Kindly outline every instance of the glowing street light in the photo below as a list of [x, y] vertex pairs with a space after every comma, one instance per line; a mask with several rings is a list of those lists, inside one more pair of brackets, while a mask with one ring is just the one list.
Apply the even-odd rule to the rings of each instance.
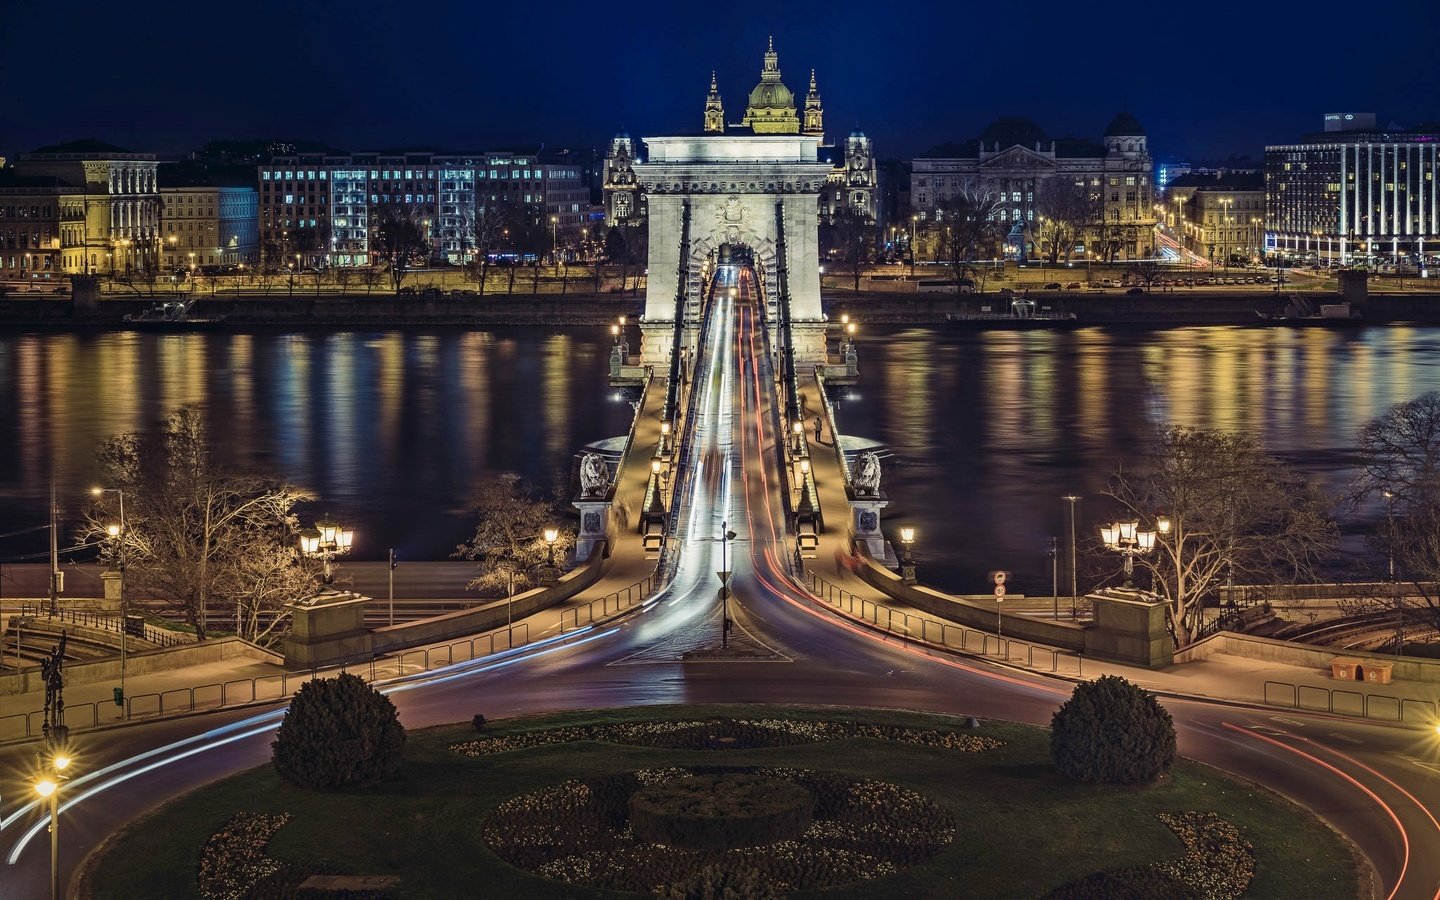
[[544, 529], [543, 536], [547, 546], [547, 566], [553, 568], [555, 564], [554, 561], [554, 550], [559, 534], [558, 529], [551, 527]]
[[306, 556], [323, 559], [323, 583], [328, 586], [334, 582], [331, 562], [334, 556], [348, 553], [352, 546], [354, 531], [328, 519], [328, 515], [315, 523], [314, 527], [300, 531], [300, 549]]
[[[1107, 549], [1120, 553], [1124, 559], [1125, 589], [1133, 588], [1133, 562], [1135, 557], [1150, 553], [1154, 548], [1157, 532], [1140, 530], [1138, 522], [1128, 521], [1100, 527], [1102, 540]], [[1164, 530], [1168, 533], [1169, 527], [1167, 523]]]

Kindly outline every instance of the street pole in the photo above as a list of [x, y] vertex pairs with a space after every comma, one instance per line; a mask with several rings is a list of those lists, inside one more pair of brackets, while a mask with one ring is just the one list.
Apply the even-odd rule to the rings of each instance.
[[394, 571], [396, 567], [395, 553], [393, 548], [389, 548], [389, 557], [388, 589], [389, 599], [389, 625], [394, 626]]
[[50, 793], [51, 872], [51, 900], [60, 900], [59, 849], [58, 826], [58, 808], [59, 782], [57, 777], [54, 790]]
[[1069, 502], [1069, 529], [1070, 549], [1069, 556], [1071, 580], [1071, 602], [1072, 620], [1075, 618], [1078, 582], [1077, 574], [1078, 564], [1076, 549], [1075, 504], [1081, 498], [1077, 495], [1070, 494], [1062, 498]]
[[729, 628], [728, 605], [728, 537], [728, 522], [722, 521], [722, 571], [726, 573], [722, 578], [722, 649], [728, 649], [728, 632]]
[[1058, 622], [1058, 538], [1052, 536], [1051, 543], [1050, 554], [1052, 558], [1052, 618]]
[[60, 575], [58, 567], [57, 510], [55, 493], [56, 489], [54, 476], [52, 472], [51, 483], [50, 528], [50, 556], [51, 566], [49, 592], [50, 604], [50, 613], [52, 617], [58, 615], [58, 599]]
[[[119, 502], [120, 528], [120, 540], [119, 557], [120, 579], [119, 585], [121, 620], [121, 663], [120, 684], [122, 701], [125, 696], [127, 665], [128, 633], [128, 611], [125, 588], [126, 574], [126, 545], [127, 539], [123, 489], [117, 490]], [[122, 714], [126, 707], [122, 706]]]

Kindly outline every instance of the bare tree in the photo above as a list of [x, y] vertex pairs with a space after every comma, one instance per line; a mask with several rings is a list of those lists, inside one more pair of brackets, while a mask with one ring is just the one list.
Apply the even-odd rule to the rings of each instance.
[[1164, 266], [1157, 259], [1144, 259], [1133, 266], [1133, 274], [1143, 285], [1147, 292], [1164, 273]]
[[373, 292], [373, 288], [383, 280], [384, 276], [384, 272], [378, 267], [374, 265], [369, 265], [360, 270], [360, 277], [361, 281], [366, 287], [367, 297]]
[[[572, 531], [556, 526], [559, 518], [554, 501], [539, 495], [530, 484], [514, 474], [506, 473], [487, 477], [478, 485], [472, 504], [478, 520], [475, 532], [468, 542], [458, 545], [452, 556], [477, 562], [477, 576], [466, 586], [490, 596], [503, 596], [512, 585], [517, 592], [532, 583], [532, 573], [546, 564], [552, 555], [558, 560], [573, 546], [574, 538]], [[558, 537], [552, 551], [543, 534], [547, 528], [557, 528]]]
[[[205, 416], [191, 407], [182, 407], [170, 415], [158, 431], [124, 433], [105, 442], [98, 452], [104, 482], [125, 493], [125, 530], [110, 536], [108, 527], [119, 522], [114, 493], [101, 493], [81, 529], [81, 539], [101, 541], [102, 558], [113, 565], [125, 560], [127, 584], [140, 596], [164, 603], [180, 612], [202, 641], [207, 638], [208, 615], [218, 607], [234, 609], [236, 622], [255, 621], [262, 611], [275, 612], [279, 604], [303, 596], [293, 593], [314, 570], [293, 551], [299, 536], [293, 505], [313, 497], [307, 492], [271, 478], [225, 470], [211, 459]], [[261, 578], [258, 567], [270, 573]]]
[[943, 260], [949, 265], [957, 284], [969, 273], [978, 272], [977, 260], [992, 258], [1001, 236], [1001, 224], [998, 219], [1001, 202], [997, 194], [985, 188], [967, 185], [939, 204], [935, 227], [937, 231]]
[[391, 201], [380, 205], [373, 215], [373, 233], [372, 248], [377, 259], [388, 266], [394, 291], [398, 292], [406, 274], [415, 259], [425, 257], [429, 251], [429, 245], [423, 229], [412, 207]]
[[853, 290], [858, 292], [863, 269], [874, 260], [877, 234], [875, 222], [862, 211], [847, 204], [839, 209], [822, 225], [820, 235], [822, 252], [842, 265], [851, 277]]
[[[1107, 491], [1148, 529], [1161, 531], [1152, 553], [1136, 557], [1136, 566], [1150, 573], [1152, 591], [1167, 604], [1170, 633], [1179, 647], [1189, 645], [1200, 633], [1202, 606], [1228, 579], [1260, 584], [1291, 583], [1311, 580], [1318, 557], [1335, 542], [1338, 532], [1319, 493], [1290, 467], [1265, 453], [1252, 435], [1172, 426], [1164, 428], [1137, 468], [1116, 472]], [[1161, 515], [1168, 520], [1168, 533], [1157, 527]]]
[[1095, 204], [1088, 189], [1082, 181], [1065, 176], [1057, 175], [1044, 180], [1036, 187], [1035, 210], [1040, 224], [1038, 230], [1041, 253], [1052, 266], [1060, 262], [1068, 262], [1075, 246], [1095, 217]]
[[1382, 500], [1385, 519], [1372, 540], [1372, 547], [1386, 558], [1382, 579], [1409, 584], [1409, 590], [1395, 589], [1384, 596], [1368, 598], [1356, 612], [1369, 612], [1382, 607], [1395, 608], [1402, 616], [1407, 608], [1418, 610], [1430, 624], [1440, 626], [1440, 516], [1440, 392], [1433, 392], [1396, 404], [1361, 429], [1358, 439], [1361, 466], [1350, 497], [1354, 506], [1367, 506]]

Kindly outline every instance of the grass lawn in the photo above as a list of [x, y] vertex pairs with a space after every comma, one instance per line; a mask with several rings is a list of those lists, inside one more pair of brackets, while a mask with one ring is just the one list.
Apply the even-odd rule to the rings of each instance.
[[[288, 786], [267, 766], [230, 777], [163, 806], [116, 836], [83, 879], [90, 898], [197, 897], [196, 872], [201, 845], [237, 813], [289, 813], [294, 817], [272, 839], [266, 855], [314, 872], [400, 876], [395, 896], [408, 898], [485, 897], [563, 898], [632, 896], [551, 882], [512, 867], [493, 855], [480, 836], [488, 812], [505, 799], [578, 776], [678, 765], [759, 765], [817, 769], [889, 782], [921, 793], [949, 809], [957, 825], [956, 840], [931, 860], [894, 876], [796, 897], [865, 898], [1039, 897], [1059, 885], [1100, 870], [1146, 864], [1182, 854], [1182, 844], [1155, 816], [1163, 812], [1214, 811], [1238, 828], [1255, 848], [1256, 872], [1248, 898], [1350, 898], [1357, 895], [1358, 866], [1346, 844], [1319, 821], [1268, 791], [1226, 777], [1216, 770], [1185, 761], [1162, 783], [1141, 788], [1088, 785], [1061, 780], [1050, 769], [1048, 730], [988, 721], [977, 732], [1006, 742], [999, 750], [965, 752], [860, 738], [753, 750], [687, 751], [584, 742], [469, 758], [446, 748], [478, 736], [467, 723], [410, 733], [400, 778], [371, 788], [318, 793]], [[514, 719], [492, 724], [487, 736], [564, 725], [718, 717], [784, 717], [960, 729], [963, 723], [951, 717], [894, 711], [738, 706], [696, 706], [623, 709]]]

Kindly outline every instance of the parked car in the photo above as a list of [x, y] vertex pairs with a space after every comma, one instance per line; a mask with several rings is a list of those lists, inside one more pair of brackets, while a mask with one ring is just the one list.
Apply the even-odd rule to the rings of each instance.
[[1137, 286], [1138, 287], [1131, 287], [1126, 291], [1127, 295], [1142, 295], [1146, 293], [1145, 289]]
[[444, 296], [444, 292], [439, 287], [426, 287], [420, 291], [420, 296], [428, 298], [436, 298]]
[[415, 288], [406, 286], [401, 288], [397, 291], [397, 295], [404, 296], [414, 296], [417, 292]]
[[1058, 290], [1062, 289], [1060, 283], [1055, 282], [1045, 284], [1043, 289], [1048, 290]]
[[1065, 289], [1069, 290], [1073, 290], [1080, 289], [1082, 286], [1080, 282], [1074, 281], [1066, 284]]

